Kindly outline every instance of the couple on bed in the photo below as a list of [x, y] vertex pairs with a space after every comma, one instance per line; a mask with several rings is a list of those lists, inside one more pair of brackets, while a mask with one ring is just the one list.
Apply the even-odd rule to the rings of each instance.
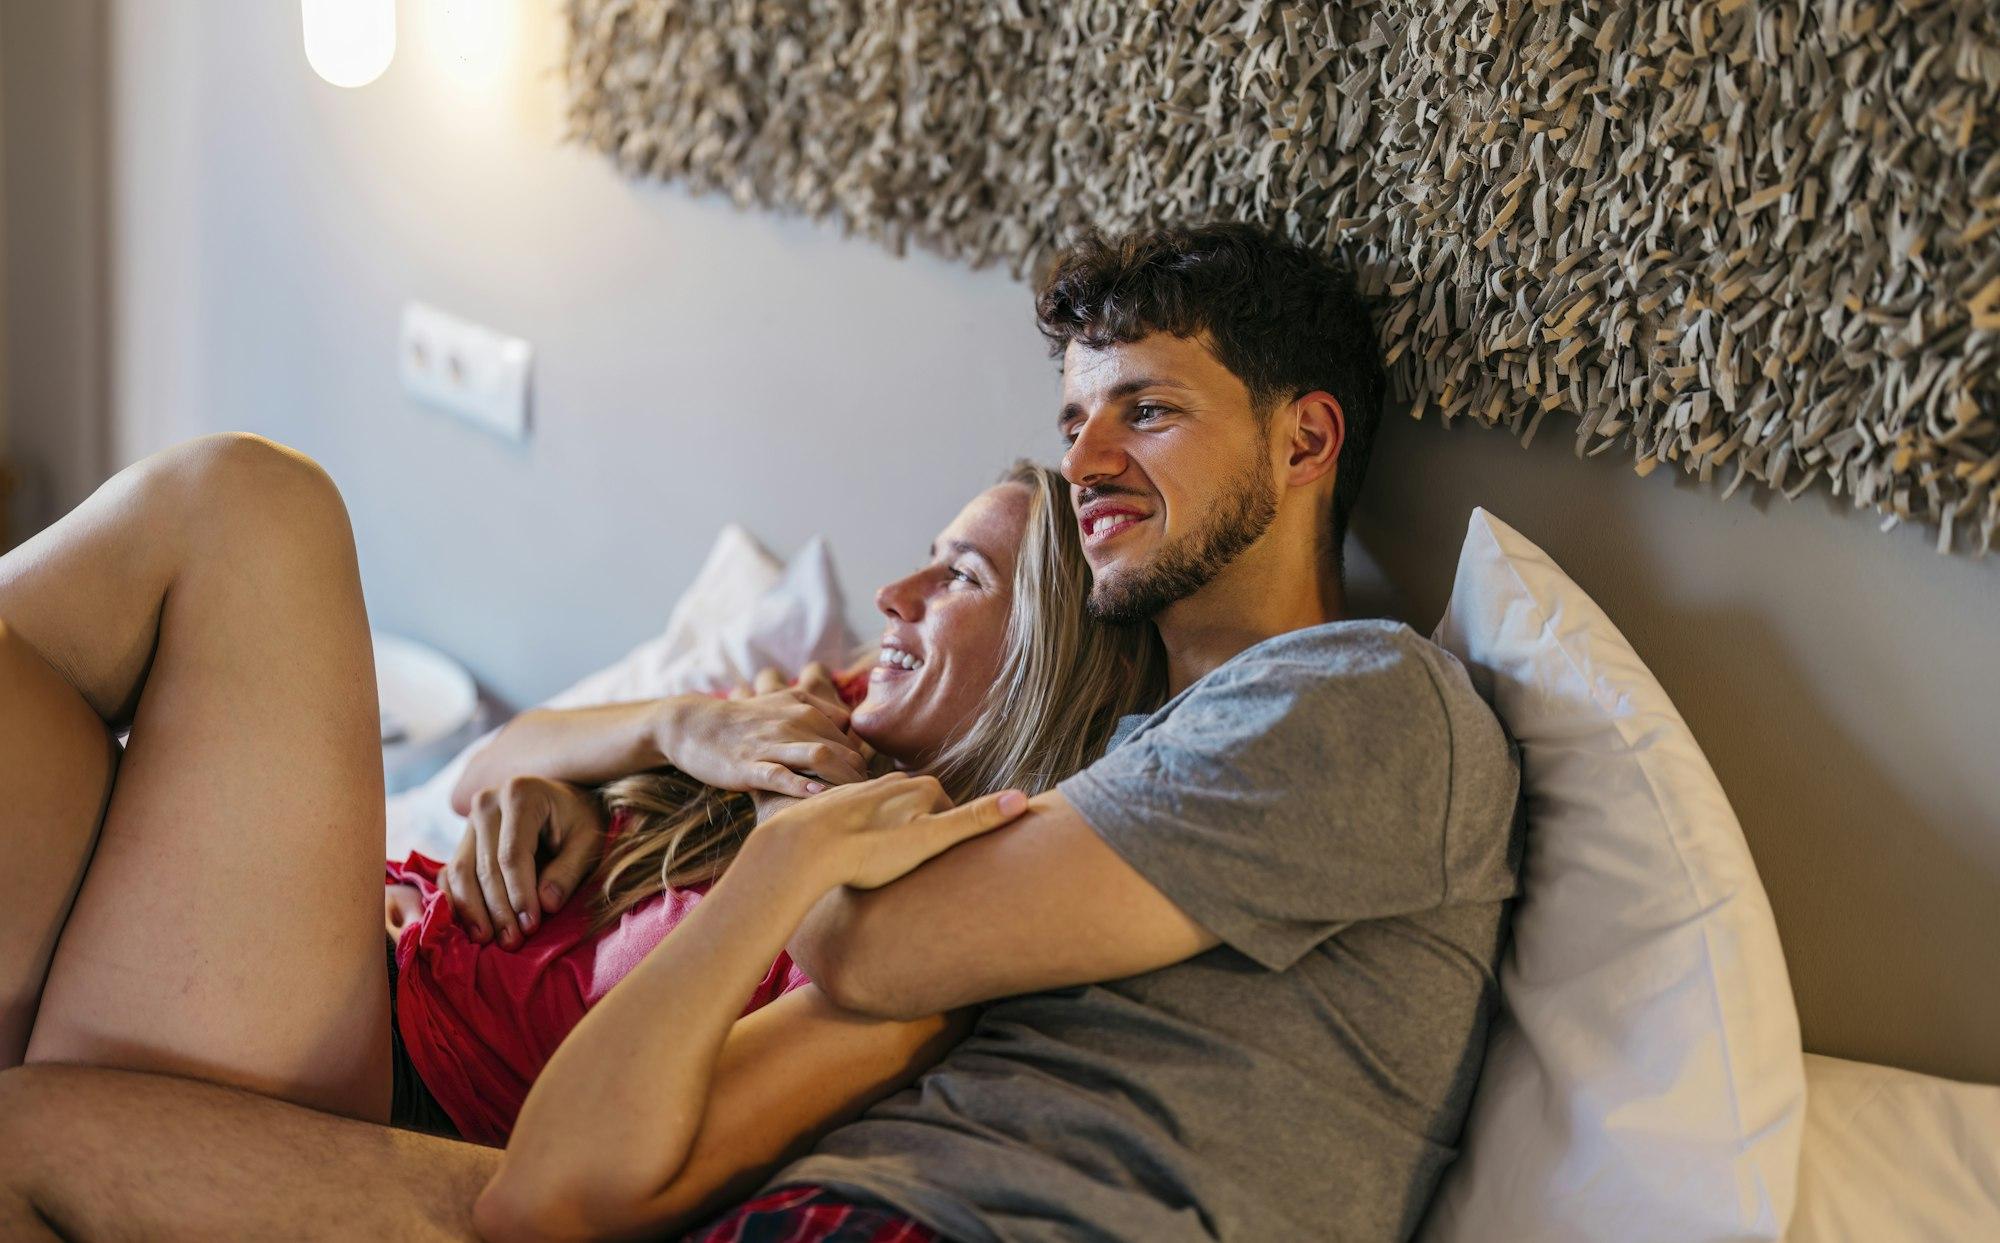
[[1379, 409], [1383, 374], [1365, 308], [1338, 267], [1248, 225], [1213, 225], [1086, 240], [1059, 257], [1038, 294], [1039, 324], [1062, 359], [1062, 474], [1022, 465], [970, 501], [914, 572], [877, 593], [886, 631], [863, 693], [812, 668], [792, 686], [766, 674], [749, 693], [523, 714], [472, 760], [454, 798], [469, 822], [455, 859], [390, 866], [388, 972], [374, 902], [382, 807], [367, 628], [343, 504], [311, 462], [254, 437], [208, 437], [139, 462], [0, 564], [0, 851], [13, 896], [0, 921], [0, 1067], [0, 1130], [0, 1237], [981, 1240], [1399, 1239], [1412, 1233], [1456, 1140], [1481, 1059], [1517, 858], [1518, 769], [1510, 742], [1451, 657], [1398, 624], [1342, 619], [1340, 547]]

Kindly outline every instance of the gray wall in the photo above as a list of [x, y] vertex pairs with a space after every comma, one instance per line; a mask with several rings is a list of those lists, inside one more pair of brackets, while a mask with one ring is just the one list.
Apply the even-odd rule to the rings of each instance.
[[[857, 588], [910, 564], [955, 506], [1017, 451], [1053, 452], [1054, 373], [1032, 330], [1026, 290], [996, 272], [974, 273], [920, 255], [899, 261], [828, 229], [618, 180], [604, 162], [560, 145], [557, 28], [541, 0], [499, 7], [520, 16], [506, 69], [490, 81], [457, 72], [410, 3], [396, 63], [379, 83], [348, 93], [314, 79], [301, 53], [297, 5], [253, 0], [165, 4], [127, 0], [112, 9], [112, 445], [117, 464], [203, 430], [247, 427], [296, 445], [324, 462], [347, 492], [376, 624], [440, 644], [516, 703], [540, 697], [655, 630], [718, 525], [740, 518], [782, 553], [824, 530]], [[1940, 560], [1913, 530], [1884, 535], [1825, 497], [1725, 504], [1666, 470], [1641, 481], [1609, 457], [1578, 463], [1554, 424], [1524, 453], [1502, 433], [1394, 420], [1386, 430], [1359, 527], [1426, 631], [1444, 599], [1467, 508], [1479, 500], [1549, 549], [1610, 611], [1677, 698], [1742, 815], [1784, 931], [1810, 1048], [2000, 1081], [2000, 818], [1998, 560]], [[516, 449], [409, 403], [392, 374], [398, 308], [414, 296], [530, 338], [538, 348], [534, 437]]]
[[[911, 566], [955, 509], [1019, 452], [1053, 446], [1053, 364], [1043, 356], [1024, 292], [999, 272], [973, 274], [927, 256], [896, 262], [829, 229], [620, 180], [605, 161], [560, 144], [559, 30], [546, 3], [504, 3], [505, 70], [490, 81], [459, 71], [426, 17], [448, 6], [404, 4], [399, 53], [383, 79], [352, 92], [317, 80], [303, 58], [298, 5], [255, 0], [166, 5], [134, 0], [116, 6], [112, 32], [115, 301], [114, 454], [119, 464], [201, 431], [238, 427], [269, 435], [319, 458], [347, 493], [375, 623], [442, 646], [509, 701], [539, 699], [657, 630], [720, 525], [740, 519], [782, 556], [824, 530], [857, 589]], [[523, 447], [492, 439], [406, 399], [394, 376], [399, 308], [415, 297], [528, 339], [537, 347], [532, 438]], [[873, 631], [867, 595], [849, 609]]]

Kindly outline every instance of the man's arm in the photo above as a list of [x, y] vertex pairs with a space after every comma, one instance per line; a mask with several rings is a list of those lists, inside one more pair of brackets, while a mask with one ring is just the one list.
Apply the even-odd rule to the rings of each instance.
[[1220, 939], [1187, 915], [1100, 838], [1060, 793], [1052, 791], [1034, 799], [1029, 812], [1011, 825], [966, 842], [932, 859], [894, 884], [871, 891], [836, 889], [819, 902], [789, 944], [792, 955], [821, 988], [842, 1008], [881, 1017], [913, 1018], [1012, 995], [1131, 976], [1179, 962], [1215, 946]]

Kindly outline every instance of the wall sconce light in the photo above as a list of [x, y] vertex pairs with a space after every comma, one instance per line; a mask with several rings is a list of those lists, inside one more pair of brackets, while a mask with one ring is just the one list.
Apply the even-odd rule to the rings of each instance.
[[326, 81], [340, 87], [359, 87], [375, 80], [388, 66], [395, 52], [396, 38], [395, 0], [302, 0], [303, 31], [306, 56], [311, 67]]

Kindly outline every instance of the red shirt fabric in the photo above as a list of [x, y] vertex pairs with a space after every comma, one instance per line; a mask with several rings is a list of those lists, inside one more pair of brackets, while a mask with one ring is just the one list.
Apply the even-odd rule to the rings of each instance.
[[[398, 942], [397, 1019], [411, 1062], [434, 1097], [466, 1140], [503, 1147], [531, 1085], [573, 1027], [698, 905], [709, 886], [667, 890], [634, 907], [600, 933], [590, 932], [596, 889], [587, 886], [513, 951], [474, 941], [457, 922], [436, 880], [443, 864], [414, 851], [402, 862], [386, 863], [386, 884], [414, 884], [422, 893], [423, 914], [402, 929]], [[745, 1007], [746, 1015], [810, 981], [787, 955], [781, 952]], [[608, 827], [607, 848], [626, 825], [622, 810]]]

